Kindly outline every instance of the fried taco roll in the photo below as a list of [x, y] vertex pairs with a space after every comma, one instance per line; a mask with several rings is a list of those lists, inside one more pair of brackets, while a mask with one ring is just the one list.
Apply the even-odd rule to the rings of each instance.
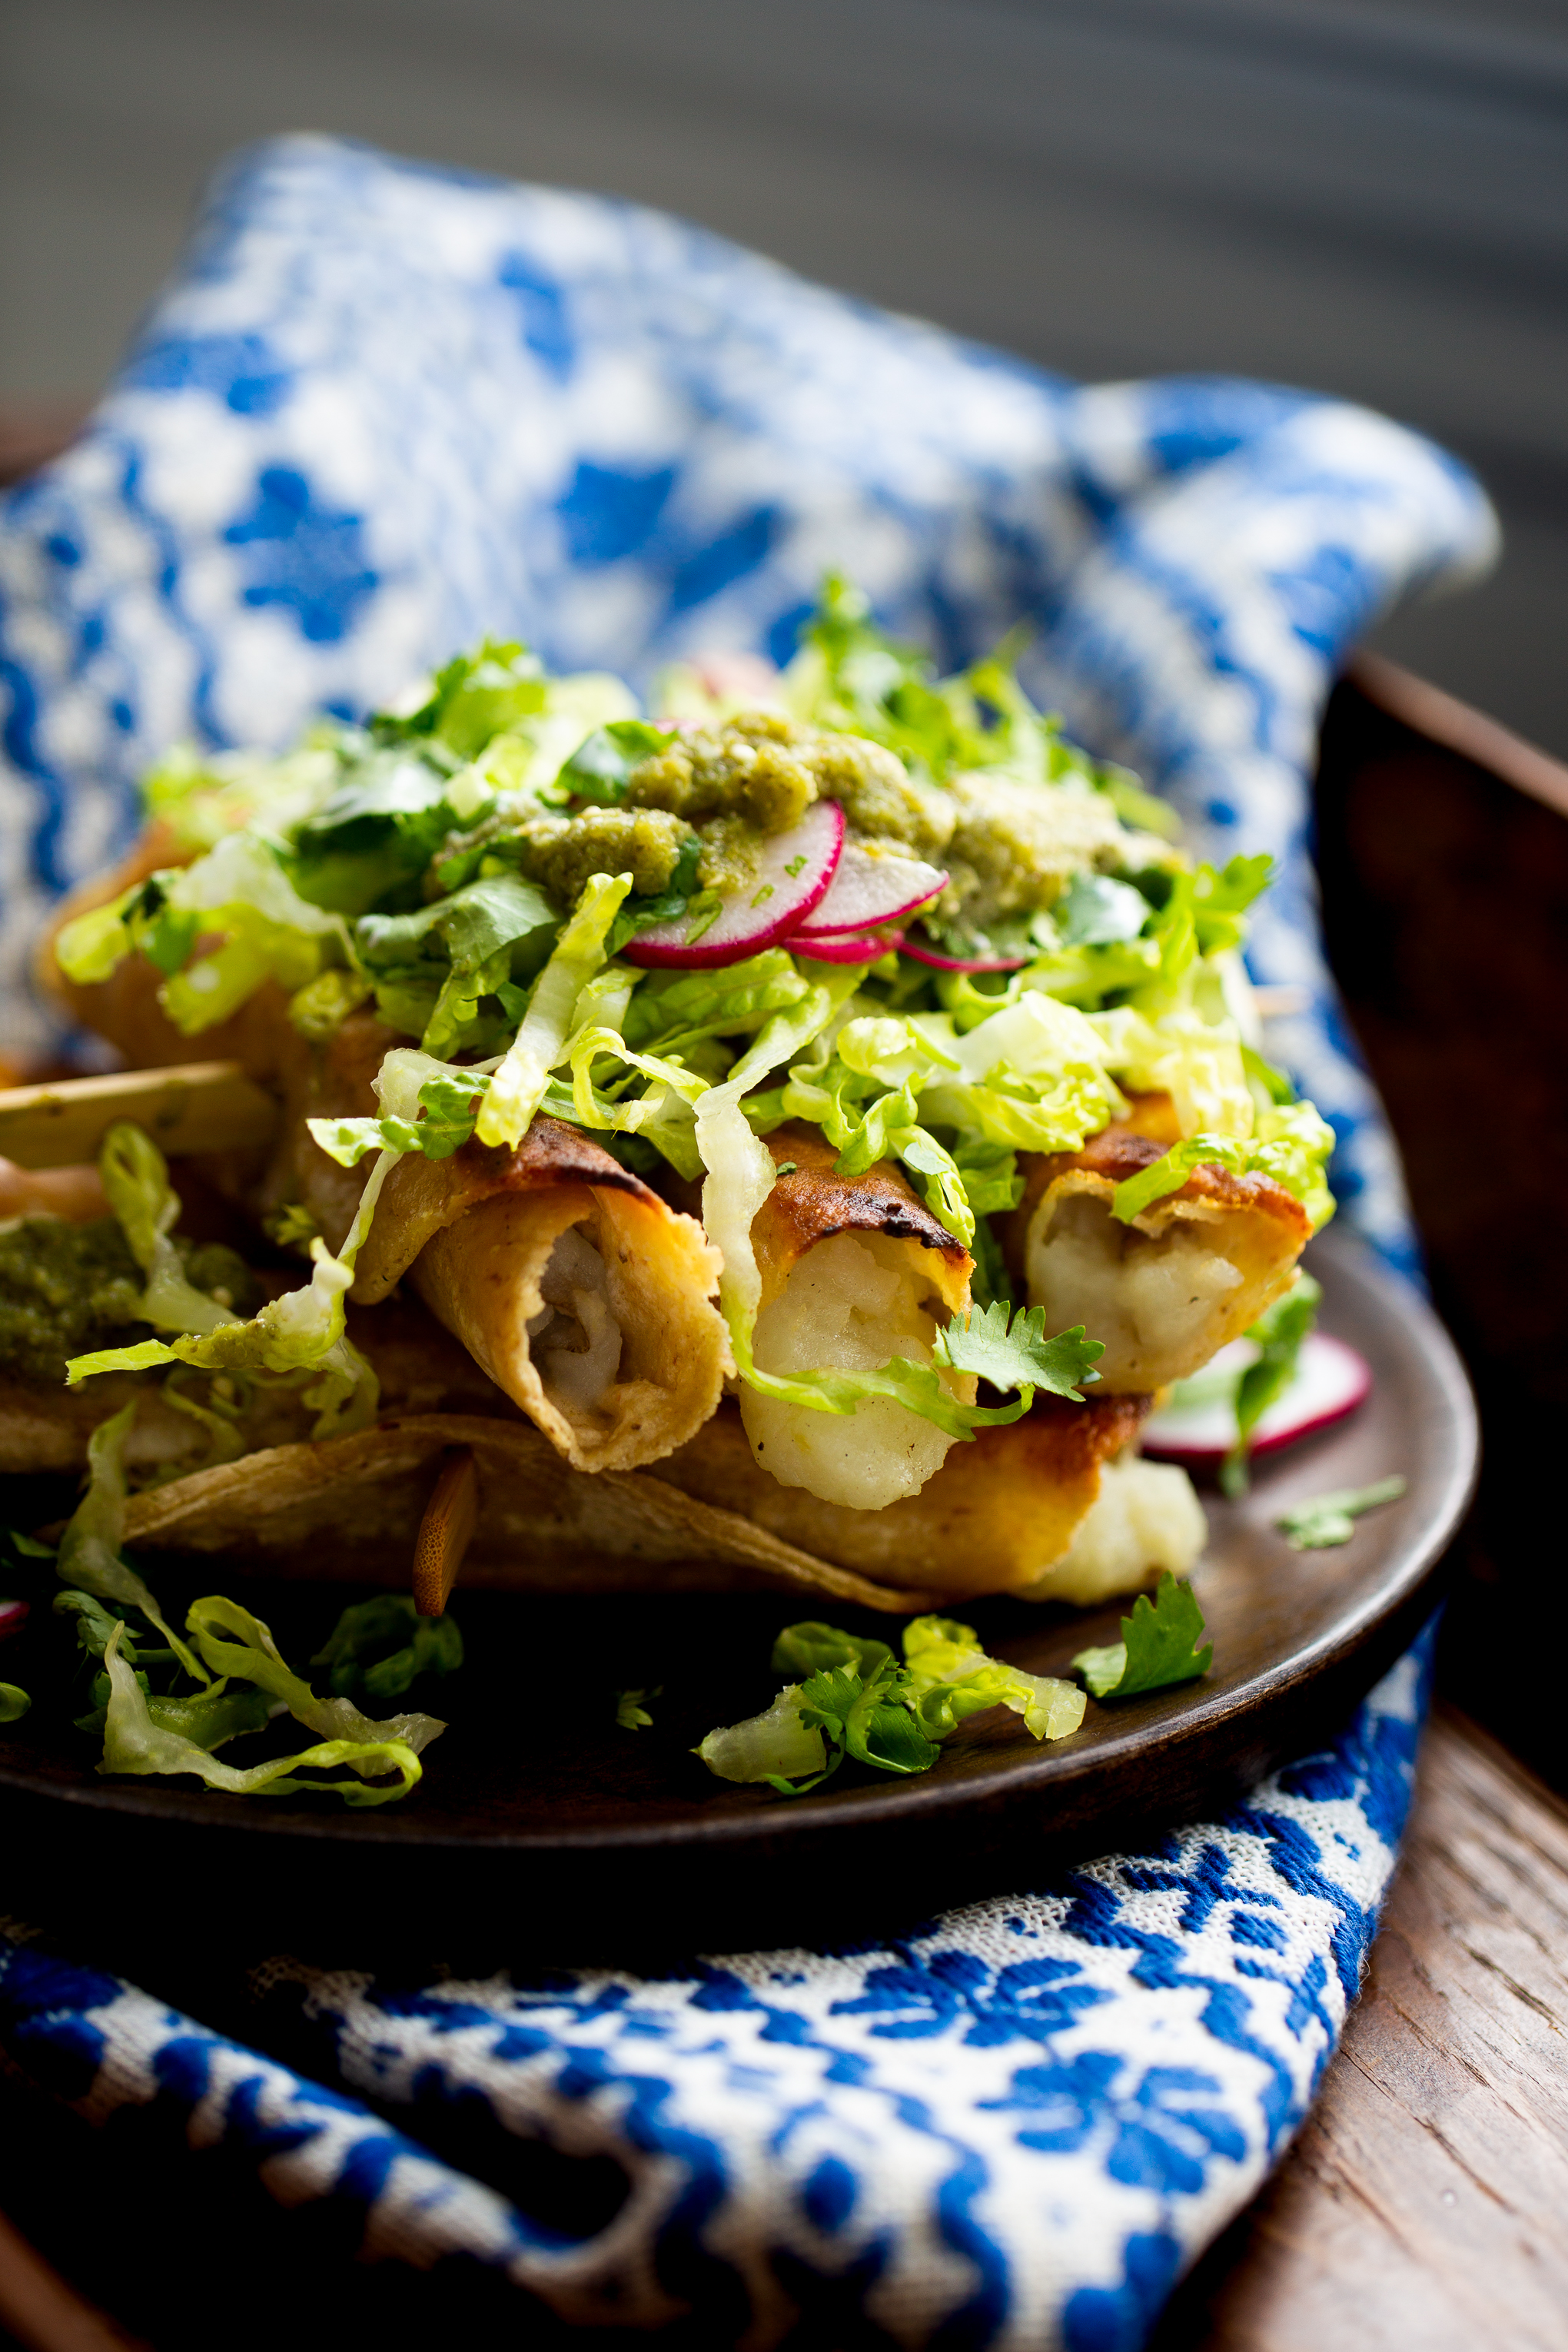
[[70, 980], [56, 961], [55, 942], [69, 922], [96, 907], [107, 904], [153, 873], [190, 863], [192, 855], [162, 825], [145, 832], [119, 866], [65, 898], [44, 940], [37, 966], [38, 983], [68, 1009], [79, 1024], [117, 1048], [130, 1067], [155, 1068], [195, 1061], [235, 1060], [258, 1083], [276, 1092], [302, 1080], [310, 1049], [288, 1018], [288, 995], [275, 981], [266, 980], [225, 1020], [187, 1036], [171, 1021], [158, 1000], [166, 975], [144, 956], [127, 956], [105, 980], [86, 982]]
[[927, 1604], [924, 1588], [879, 1582], [799, 1550], [731, 1509], [714, 1507], [646, 1472], [581, 1475], [532, 1426], [519, 1418], [439, 1413], [393, 1419], [348, 1438], [285, 1445], [149, 1490], [130, 1500], [124, 1540], [138, 1551], [223, 1556], [227, 1570], [249, 1566], [267, 1574], [320, 1575], [324, 1558], [334, 1578], [386, 1584], [394, 1561], [408, 1565], [437, 1479], [456, 1448], [470, 1451], [477, 1468], [477, 1520], [461, 1573], [466, 1584], [564, 1593], [784, 1589], [907, 1614]]
[[1312, 1225], [1306, 1211], [1291, 1194], [1267, 1177], [1200, 1165], [1181, 1187], [1125, 1224], [1111, 1213], [1116, 1186], [1163, 1155], [1176, 1137], [1165, 1096], [1135, 1098], [1132, 1118], [1108, 1125], [1076, 1153], [1019, 1156], [1026, 1184], [1018, 1208], [998, 1223], [1009, 1267], [1053, 1330], [1081, 1323], [1106, 1349], [1097, 1366], [1102, 1388], [1121, 1393], [1145, 1393], [1190, 1375], [1246, 1330], [1289, 1285]]
[[[921, 1202], [892, 1162], [879, 1161], [862, 1176], [843, 1179], [834, 1172], [837, 1153], [816, 1128], [791, 1124], [766, 1139], [781, 1175], [752, 1223], [752, 1239], [762, 1276], [762, 1301], [753, 1339], [755, 1363], [764, 1373], [872, 1370], [899, 1356], [928, 1363], [935, 1328], [969, 1307], [972, 1261], [963, 1247]], [[801, 1489], [827, 1506], [870, 1511], [921, 1491], [955, 1441], [890, 1398], [867, 1398], [846, 1416], [765, 1396], [747, 1387], [739, 1408], [755, 1465], [784, 1488]], [[973, 1402], [975, 1382], [965, 1375], [944, 1375], [956, 1398]]]
[[[212, 1454], [215, 1415], [231, 1423], [237, 1443], [247, 1453], [306, 1441], [319, 1415], [305, 1399], [312, 1376], [244, 1382], [216, 1376], [184, 1368], [171, 1376], [108, 1373], [71, 1390], [58, 1380], [28, 1379], [13, 1369], [0, 1372], [0, 1475], [68, 1473], [85, 1470], [91, 1431], [130, 1402], [137, 1410], [124, 1448], [124, 1463], [134, 1484], [183, 1476]], [[440, 1327], [417, 1300], [405, 1298], [369, 1313], [349, 1308], [348, 1337], [370, 1362], [377, 1379], [381, 1412], [392, 1414], [443, 1412], [511, 1417], [515, 1409], [460, 1344]]]
[[982, 1429], [971, 1442], [955, 1443], [920, 1492], [877, 1509], [845, 1508], [796, 1486], [782, 1486], [755, 1463], [736, 1413], [724, 1407], [693, 1441], [650, 1473], [708, 1503], [722, 1505], [799, 1549], [887, 1583], [913, 1587], [925, 1595], [959, 1599], [1027, 1588], [1067, 1552], [1100, 1492], [1102, 1463], [1133, 1440], [1148, 1400], [1118, 1397], [1078, 1404], [1041, 1398], [1017, 1423]]
[[583, 1132], [549, 1118], [536, 1118], [518, 1147], [491, 1149], [471, 1142], [443, 1161], [409, 1154], [389, 1174], [359, 1265], [353, 1297], [374, 1306], [404, 1277], [491, 1378], [578, 1470], [630, 1470], [684, 1443], [715, 1410], [731, 1361], [726, 1328], [715, 1305], [720, 1261], [694, 1220], [678, 1213]]

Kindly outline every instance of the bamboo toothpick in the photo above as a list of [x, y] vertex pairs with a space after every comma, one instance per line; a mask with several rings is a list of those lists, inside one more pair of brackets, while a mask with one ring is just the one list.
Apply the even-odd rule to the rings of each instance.
[[148, 1070], [121, 1072], [0, 1090], [0, 1157], [29, 1171], [89, 1163], [96, 1159], [105, 1133], [117, 1120], [129, 1119], [144, 1128], [167, 1156], [264, 1148], [276, 1132], [280, 1106], [234, 1062], [210, 1062]]
[[476, 1528], [478, 1504], [478, 1477], [474, 1454], [468, 1448], [449, 1449], [423, 1517], [416, 1544], [413, 1571], [413, 1590], [417, 1614], [433, 1618], [442, 1616]]

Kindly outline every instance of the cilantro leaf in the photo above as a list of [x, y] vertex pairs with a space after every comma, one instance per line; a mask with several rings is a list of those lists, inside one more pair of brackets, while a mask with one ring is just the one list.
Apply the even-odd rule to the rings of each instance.
[[1401, 1497], [1406, 1490], [1406, 1479], [1396, 1475], [1362, 1488], [1330, 1492], [1284, 1510], [1273, 1521], [1293, 1550], [1335, 1548], [1351, 1540], [1355, 1517]]
[[662, 1689], [662, 1685], [647, 1688], [616, 1690], [614, 1695], [616, 1703], [616, 1721], [618, 1727], [632, 1730], [651, 1727], [653, 1719], [643, 1702], [660, 1696]]
[[771, 1661], [773, 1670], [805, 1679], [824, 1671], [844, 1666], [863, 1677], [872, 1675], [893, 1654], [888, 1643], [849, 1633], [817, 1621], [805, 1621], [784, 1628], [774, 1643]]
[[981, 1376], [1001, 1390], [1033, 1391], [1037, 1388], [1079, 1402], [1083, 1401], [1079, 1383], [1099, 1380], [1092, 1368], [1104, 1351], [1102, 1343], [1088, 1339], [1081, 1325], [1048, 1339], [1044, 1337], [1045, 1308], [1037, 1307], [1013, 1314], [1009, 1328], [1009, 1309], [997, 1298], [988, 1307], [955, 1317], [936, 1337], [932, 1352], [936, 1361]]
[[1165, 1570], [1152, 1603], [1146, 1593], [1136, 1597], [1131, 1616], [1121, 1619], [1122, 1642], [1081, 1652], [1071, 1662], [1097, 1699], [1132, 1695], [1206, 1675], [1212, 1664], [1212, 1645], [1195, 1646], [1205, 1629], [1203, 1615], [1190, 1585]]
[[460, 1631], [449, 1613], [434, 1619], [419, 1615], [411, 1594], [387, 1594], [344, 1608], [324, 1646], [312, 1656], [310, 1664], [327, 1666], [331, 1695], [384, 1700], [403, 1695], [420, 1674], [444, 1675], [462, 1666], [464, 1652]]

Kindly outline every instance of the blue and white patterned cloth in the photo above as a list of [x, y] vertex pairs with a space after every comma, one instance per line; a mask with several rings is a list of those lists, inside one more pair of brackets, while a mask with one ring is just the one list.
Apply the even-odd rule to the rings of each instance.
[[[209, 2031], [121, 1980], [0, 1936], [0, 2049], [98, 2123], [139, 2107], [178, 2118], [193, 2148], [247, 2156], [285, 2205], [331, 2200], [363, 2207], [363, 2255], [429, 2267], [454, 2256], [496, 2269], [568, 2323], [647, 2331], [697, 2315], [700, 2340], [765, 2352], [789, 2339], [971, 2352], [1137, 2352], [1177, 2275], [1250, 2197], [1303, 2116], [1355, 1995], [1408, 1809], [1430, 1664], [1430, 1633], [1375, 1688], [1338, 1742], [1261, 1783], [1228, 1818], [1061, 1876], [1012, 1895], [952, 1913], [879, 1948], [708, 1958], [658, 1981], [613, 1971], [406, 1987], [277, 1961], [257, 1972], [264, 1990], [292, 1979], [318, 2049], [315, 2080]], [[479, 2101], [508, 2130], [574, 2159], [607, 2158], [625, 2171], [626, 2202], [587, 2237], [572, 2237], [420, 2146], [422, 2127], [442, 2145]]]
[[[1273, 387], [1209, 379], [1085, 388], [818, 289], [687, 225], [619, 203], [442, 173], [333, 142], [297, 138], [242, 156], [219, 181], [188, 254], [81, 441], [0, 502], [0, 866], [13, 1043], [47, 1043], [48, 1013], [21, 1014], [30, 936], [53, 899], [130, 838], [138, 772], [174, 739], [282, 745], [318, 707], [360, 713], [482, 633], [526, 636], [553, 667], [605, 666], [642, 682], [672, 656], [746, 646], [784, 656], [828, 567], [863, 583], [885, 622], [958, 662], [1026, 618], [1037, 631], [1025, 678], [1099, 752], [1124, 759], [1175, 800], [1205, 850], [1271, 850], [1283, 868], [1251, 948], [1258, 978], [1302, 985], [1311, 1003], [1270, 1039], [1340, 1131], [1336, 1181], [1352, 1217], [1396, 1261], [1410, 1252], [1399, 1172], [1373, 1097], [1340, 1021], [1316, 937], [1306, 777], [1327, 684], [1358, 633], [1404, 593], [1463, 580], [1491, 559], [1496, 524], [1474, 480], [1434, 446], [1362, 409]], [[1177, 2272], [1244, 2202], [1303, 2114], [1356, 1988], [1406, 1811], [1426, 1671], [1413, 1653], [1331, 1749], [1271, 1780], [1227, 1821], [945, 1918], [887, 1950], [708, 1961], [667, 1982], [610, 1976], [409, 1989], [301, 1977], [328, 2090], [25, 1939], [0, 1947], [0, 2038], [96, 2116], [154, 2098], [184, 2109], [195, 2146], [242, 2145], [279, 2199], [358, 2200], [369, 2252], [426, 2264], [465, 2249], [573, 2321], [653, 2327], [695, 2305], [764, 2352], [805, 2312], [821, 2331], [921, 2347], [1136, 2347]], [[358, 2103], [405, 2116], [479, 2099], [506, 2129], [622, 2162], [632, 2189], [613, 2221], [568, 2242]]]

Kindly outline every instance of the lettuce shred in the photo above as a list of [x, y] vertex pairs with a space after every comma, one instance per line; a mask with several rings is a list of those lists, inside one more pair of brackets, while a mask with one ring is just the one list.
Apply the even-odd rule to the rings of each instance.
[[738, 1724], [710, 1731], [694, 1751], [717, 1777], [737, 1782], [762, 1782], [786, 1795], [802, 1794], [834, 1773], [846, 1759], [903, 1777], [926, 1772], [937, 1762], [942, 1744], [967, 1717], [1001, 1706], [1017, 1713], [1036, 1740], [1063, 1738], [1079, 1728], [1086, 1707], [1082, 1690], [1059, 1678], [1035, 1675], [988, 1656], [972, 1628], [935, 1615], [914, 1619], [902, 1632], [900, 1661], [888, 1644], [811, 1620], [784, 1628], [773, 1645], [773, 1668], [793, 1675], [766, 1711]]

